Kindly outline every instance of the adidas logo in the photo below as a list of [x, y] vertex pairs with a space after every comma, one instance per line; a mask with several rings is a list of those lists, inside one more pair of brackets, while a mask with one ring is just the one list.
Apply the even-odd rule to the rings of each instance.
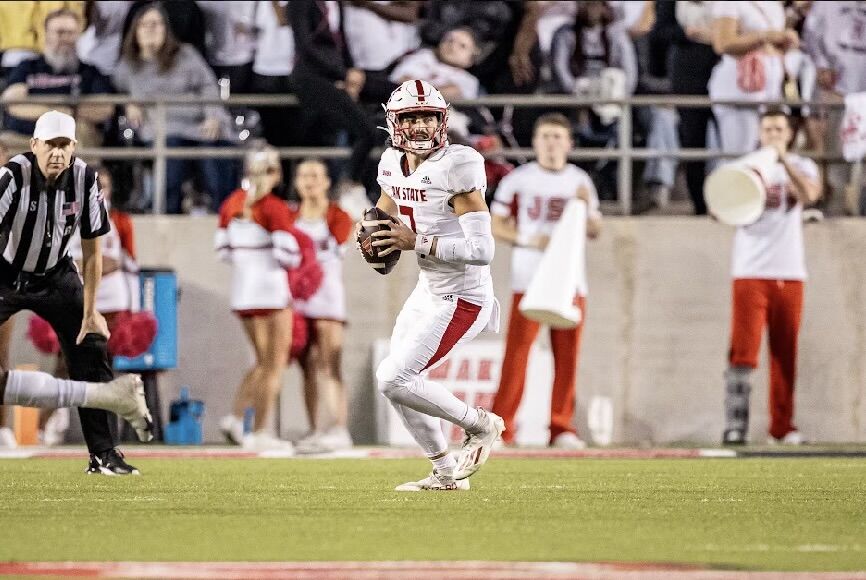
[[423, 178], [422, 176], [421, 182], [424, 184], [430, 185], [431, 183], [431, 181], [429, 177], [428, 176], [424, 176]]

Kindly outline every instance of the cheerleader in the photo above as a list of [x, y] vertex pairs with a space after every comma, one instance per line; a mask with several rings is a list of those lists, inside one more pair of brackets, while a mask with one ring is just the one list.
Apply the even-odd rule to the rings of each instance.
[[[293, 230], [288, 206], [272, 192], [282, 179], [280, 160], [275, 149], [265, 146], [248, 154], [245, 163], [243, 186], [228, 197], [221, 207], [215, 245], [220, 258], [232, 265], [231, 307], [242, 323], [255, 355], [255, 364], [246, 374], [237, 392], [232, 414], [221, 418], [220, 429], [229, 441], [253, 450], [276, 450], [291, 452], [292, 444], [271, 435], [267, 428], [281, 385], [282, 372], [287, 363], [291, 341], [292, 313], [290, 307], [292, 299], [287, 270], [300, 267], [302, 235]], [[254, 410], [253, 432], [245, 436], [243, 420], [245, 411], [249, 406]]]
[[[298, 165], [295, 173], [294, 186], [301, 200], [291, 207], [294, 226], [309, 236], [315, 245], [317, 258], [324, 274], [321, 285], [316, 293], [307, 300], [297, 302], [296, 307], [307, 319], [310, 332], [309, 345], [302, 358], [305, 385], [304, 392], [307, 411], [312, 430], [296, 447], [299, 452], [315, 453], [346, 449], [353, 445], [347, 426], [347, 395], [341, 374], [341, 358], [343, 339], [343, 329], [346, 319], [342, 264], [345, 243], [351, 234], [353, 223], [349, 215], [327, 197], [331, 184], [326, 167], [321, 160], [307, 160]], [[326, 419], [322, 420], [319, 411], [321, 406]]]

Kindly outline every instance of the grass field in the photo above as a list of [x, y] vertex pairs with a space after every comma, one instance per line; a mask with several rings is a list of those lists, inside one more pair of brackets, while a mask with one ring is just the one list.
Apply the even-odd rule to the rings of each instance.
[[85, 477], [81, 459], [0, 460], [0, 561], [193, 561], [395, 560], [603, 561], [693, 563], [710, 567], [762, 570], [866, 570], [866, 459], [812, 459], [590, 460], [495, 459], [472, 480], [473, 490], [465, 493], [396, 493], [393, 485], [425, 475], [424, 460], [137, 459], [144, 476], [123, 478]]

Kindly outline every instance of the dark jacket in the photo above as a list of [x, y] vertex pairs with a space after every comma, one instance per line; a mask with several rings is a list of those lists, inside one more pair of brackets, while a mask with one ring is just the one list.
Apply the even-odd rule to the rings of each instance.
[[671, 0], [664, 0], [656, 2], [656, 22], [650, 34], [652, 41], [670, 45], [669, 62], [668, 68], [672, 91], [676, 94], [708, 94], [707, 85], [714, 66], [718, 62], [718, 57], [710, 45], [694, 42], [688, 38], [676, 18], [676, 2]]
[[294, 39], [297, 58], [295, 70], [301, 73], [311, 74], [335, 81], [345, 79], [347, 70], [353, 66], [345, 41], [343, 30], [343, 15], [342, 4], [340, 4], [340, 30], [336, 33], [332, 33], [328, 25], [327, 12], [327, 4], [322, 0], [294, 0], [289, 3], [287, 8]]

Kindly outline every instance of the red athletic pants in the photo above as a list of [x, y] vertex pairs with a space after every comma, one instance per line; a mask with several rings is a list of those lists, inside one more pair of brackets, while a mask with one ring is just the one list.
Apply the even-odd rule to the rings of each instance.
[[[515, 293], [513, 297], [505, 352], [501, 370], [500, 385], [493, 404], [493, 411], [504, 419], [507, 429], [503, 434], [504, 441], [508, 443], [515, 441], [515, 418], [524, 390], [530, 349], [539, 332], [540, 324], [523, 316], [518, 308], [524, 293]], [[583, 322], [573, 329], [550, 329], [554, 363], [554, 375], [551, 404], [550, 441], [563, 432], [576, 432], [572, 424], [575, 408], [578, 355]], [[577, 297], [576, 302], [585, 317], [586, 311], [585, 297]]]
[[803, 282], [759, 279], [736, 279], [733, 283], [732, 329], [729, 361], [732, 366], [757, 368], [759, 354], [764, 327], [768, 326], [769, 334], [770, 369], [769, 411], [770, 417], [770, 435], [778, 439], [797, 428], [793, 425], [794, 405], [794, 389], [796, 376], [798, 335], [801, 317], [803, 297]]

